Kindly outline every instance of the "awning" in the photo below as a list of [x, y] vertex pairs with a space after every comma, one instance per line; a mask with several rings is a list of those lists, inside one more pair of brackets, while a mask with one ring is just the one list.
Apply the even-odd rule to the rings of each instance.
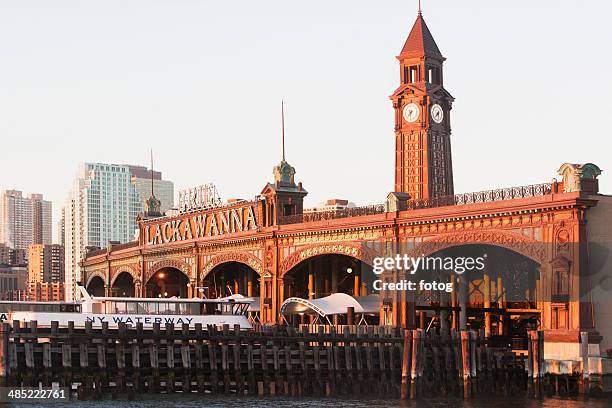
[[380, 309], [379, 302], [379, 295], [374, 295], [364, 296], [355, 298], [347, 294], [341, 293], [335, 293], [326, 297], [315, 299], [306, 299], [295, 297], [288, 298], [283, 303], [280, 311], [282, 315], [303, 314], [307, 314], [318, 315], [322, 317], [335, 315], [346, 314], [348, 307], [353, 307], [355, 313], [378, 314]]

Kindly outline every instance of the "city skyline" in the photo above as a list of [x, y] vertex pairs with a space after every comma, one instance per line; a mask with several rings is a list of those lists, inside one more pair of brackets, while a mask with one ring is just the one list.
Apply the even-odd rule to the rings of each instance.
[[[40, 192], [54, 203], [54, 227], [79, 162], [147, 164], [149, 147], [154, 149], [156, 165], [178, 189], [213, 181], [224, 199], [253, 197], [272, 178], [271, 169], [280, 159], [280, 99], [286, 99], [287, 158], [308, 191], [307, 206], [333, 198], [347, 199], [361, 205], [381, 202], [393, 188], [392, 123], [393, 110], [389, 99], [398, 78], [396, 57], [416, 15], [416, 4], [394, 1], [374, 5], [358, 2], [336, 2], [319, 14], [318, 2], [305, 9], [269, 2], [257, 9], [245, 2], [238, 12], [221, 5], [206, 7], [184, 2], [178, 7], [152, 2], [147, 10], [110, 1], [105, 7], [69, 7], [77, 3], [64, 2], [47, 9], [42, 2], [37, 9], [37, 26], [32, 25], [32, 7], [4, 6], [0, 34], [18, 34], [16, 43], [2, 45], [0, 63], [3, 117], [0, 121], [7, 157], [0, 165], [0, 188]], [[588, 71], [588, 79], [599, 87], [572, 86], [571, 95], [559, 83], [573, 84], [585, 74], [571, 71], [567, 54], [581, 45], [581, 54], [594, 54], [612, 39], [605, 25], [596, 22], [606, 14], [571, 1], [494, 6], [484, 2], [458, 6], [450, 2], [424, 3], [424, 17], [448, 60], [445, 81], [456, 100], [453, 110], [453, 151], [455, 192], [463, 192], [546, 181], [559, 176], [550, 171], [564, 162], [593, 162], [603, 169], [600, 191], [612, 191], [612, 181], [606, 175], [611, 163], [604, 150], [592, 147], [603, 140], [599, 117], [605, 117], [609, 104], [603, 97], [612, 86], [605, 74], [609, 62]], [[12, 170], [26, 158], [32, 161], [24, 175]], [[590, 117], [594, 120], [560, 120], [568, 109], [575, 118]], [[345, 159], [331, 159], [340, 148], [345, 152]], [[525, 98], [523, 89], [535, 90], [536, 97]], [[499, 140], [513, 140], [500, 150]], [[545, 30], [538, 23], [549, 16]], [[110, 23], [115, 28], [109, 33], [103, 28]], [[544, 44], [532, 41], [536, 33]], [[231, 31], [223, 25], [234, 20]], [[575, 19], [576, 15], [588, 15], [589, 19]], [[610, 6], [601, 1], [599, 9]]]

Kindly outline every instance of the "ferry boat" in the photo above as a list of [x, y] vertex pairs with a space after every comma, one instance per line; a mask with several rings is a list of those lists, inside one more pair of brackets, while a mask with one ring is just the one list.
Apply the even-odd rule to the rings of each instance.
[[91, 322], [94, 329], [100, 329], [105, 321], [110, 329], [117, 328], [120, 323], [130, 324], [134, 327], [141, 322], [144, 329], [152, 329], [155, 322], [163, 327], [168, 323], [172, 323], [178, 328], [187, 323], [192, 329], [198, 322], [204, 327], [211, 325], [221, 327], [227, 323], [232, 329], [237, 323], [243, 331], [253, 329], [248, 317], [250, 302], [237, 299], [163, 298], [91, 297], [84, 287], [80, 287], [82, 298], [76, 302], [34, 302], [0, 301], [0, 322], [8, 322], [19, 321], [23, 324], [32, 321], [37, 321], [38, 327], [50, 327], [52, 321], [58, 321], [60, 327], [65, 327], [73, 320], [75, 328], [84, 328], [87, 321]]

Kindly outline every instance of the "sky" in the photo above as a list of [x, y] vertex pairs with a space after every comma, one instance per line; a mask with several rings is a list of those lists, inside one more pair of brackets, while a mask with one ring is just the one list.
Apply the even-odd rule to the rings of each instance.
[[[80, 161], [148, 165], [149, 149], [153, 149], [156, 168], [179, 189], [214, 181], [222, 198], [252, 198], [272, 179], [272, 168], [281, 160], [281, 99], [285, 101], [286, 157], [308, 192], [307, 207], [330, 198], [346, 198], [360, 205], [380, 203], [393, 188], [394, 149], [393, 112], [389, 96], [399, 84], [399, 67], [396, 59], [417, 15], [417, 0], [258, 0], [209, 1], [197, 0], [0, 1], [0, 188], [42, 193], [53, 202], [55, 218], [67, 196]], [[490, 1], [422, 0], [424, 18], [446, 60], [444, 68], [445, 88], [456, 98], [452, 113], [452, 146], [455, 192], [467, 192], [551, 181], [562, 162], [595, 163], [603, 170], [599, 190], [612, 195], [612, 161], [609, 124], [612, 88], [611, 26], [612, 2], [595, 0]]]

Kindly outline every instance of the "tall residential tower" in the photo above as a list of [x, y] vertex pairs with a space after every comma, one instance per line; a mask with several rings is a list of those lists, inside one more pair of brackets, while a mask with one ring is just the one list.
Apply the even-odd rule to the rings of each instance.
[[96, 163], [82, 163], [79, 167], [71, 192], [62, 213], [63, 219], [65, 254], [65, 275], [66, 301], [74, 300], [77, 292], [76, 283], [81, 280], [79, 263], [89, 248], [106, 248], [110, 242], [126, 243], [133, 240], [137, 230], [137, 216], [144, 213], [144, 205], [151, 193], [152, 178], [156, 196], [161, 198], [161, 210], [173, 207], [173, 182], [161, 179], [161, 172], [151, 172], [145, 167], [139, 166]]
[[75, 300], [76, 290], [76, 283], [80, 281], [80, 270], [79, 263], [89, 247], [102, 248], [107, 246], [110, 241], [117, 242], [128, 242], [133, 239], [137, 226], [136, 221], [138, 214], [142, 212], [142, 203], [131, 180], [132, 176], [128, 166], [97, 163], [81, 163], [79, 167], [73, 186], [65, 207], [64, 241], [65, 245], [65, 273], [66, 301]]
[[0, 242], [11, 248], [21, 250], [27, 250], [31, 244], [52, 244], [52, 203], [43, 199], [42, 194], [31, 194], [25, 198], [20, 190], [5, 190], [0, 193]]

